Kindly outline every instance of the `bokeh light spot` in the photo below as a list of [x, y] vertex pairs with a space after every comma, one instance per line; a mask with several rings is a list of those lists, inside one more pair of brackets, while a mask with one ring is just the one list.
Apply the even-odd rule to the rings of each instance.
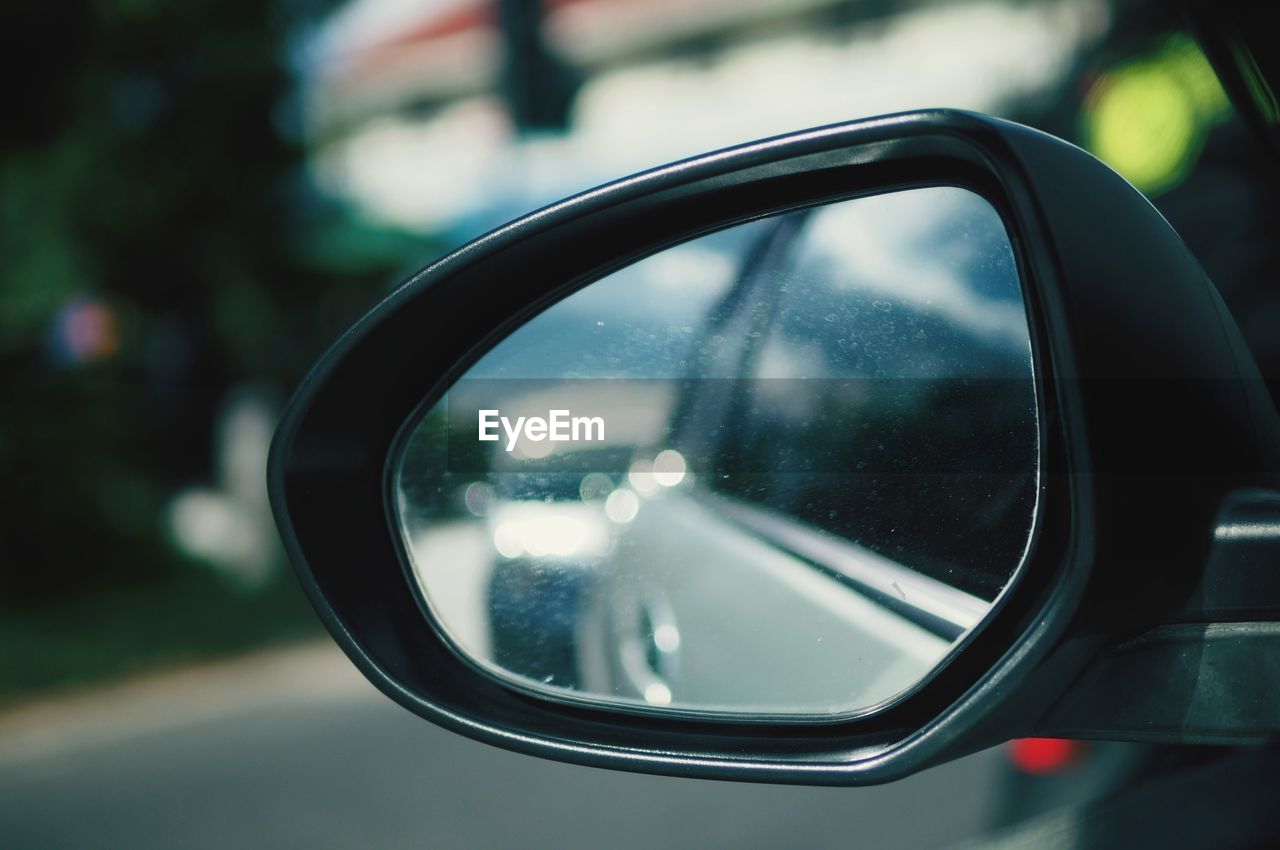
[[1086, 96], [1083, 126], [1084, 146], [1145, 193], [1153, 196], [1173, 188], [1187, 176], [1200, 154], [1210, 127], [1226, 115], [1230, 103], [1205, 56], [1185, 35], [1175, 35], [1153, 56], [1126, 63], [1100, 76]]

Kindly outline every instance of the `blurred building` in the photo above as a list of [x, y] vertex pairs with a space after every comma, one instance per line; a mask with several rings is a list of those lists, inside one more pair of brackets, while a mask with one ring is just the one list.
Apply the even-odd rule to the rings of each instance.
[[454, 228], [459, 239], [562, 195], [626, 173], [699, 152], [809, 126], [918, 107], [949, 106], [1006, 114], [1061, 81], [1082, 49], [1102, 36], [1109, 26], [1108, 6], [1100, 0], [1055, 0], [1033, 3], [958, 2], [898, 3], [858, 0], [546, 0], [539, 34], [547, 55], [582, 82], [568, 108], [568, 133], [517, 133], [501, 85], [510, 37], [500, 3], [466, 0], [407, 3], [402, 0], [352, 0], [325, 23], [301, 52], [308, 131], [314, 143], [313, 173], [325, 190], [356, 202], [370, 217], [420, 231]]

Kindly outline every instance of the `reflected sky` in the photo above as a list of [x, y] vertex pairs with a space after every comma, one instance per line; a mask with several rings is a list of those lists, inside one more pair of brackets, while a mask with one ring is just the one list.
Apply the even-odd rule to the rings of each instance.
[[833, 288], [866, 291], [944, 317], [950, 323], [996, 342], [1025, 348], [1027, 336], [1025, 312], [1013, 254], [1002, 219], [988, 201], [968, 190], [955, 187], [934, 187], [884, 195], [856, 203], [834, 204], [816, 211], [802, 235], [796, 252], [805, 259], [799, 270], [831, 279]]
[[770, 223], [761, 221], [730, 228], [654, 254], [572, 294], [516, 330], [472, 367], [467, 378], [666, 378], [687, 376], [694, 367], [688, 356], [714, 307], [725, 298], [738, 278], [749, 246], [766, 232]]
[[[1010, 374], [1023, 375], [1029, 351], [1022, 295], [1007, 234], [999, 214], [983, 197], [956, 187], [928, 187], [831, 204], [799, 214], [806, 219], [785, 263], [763, 272], [774, 275], [774, 286], [809, 286], [815, 281], [846, 302], [829, 320], [869, 326], [874, 318], [858, 311], [896, 309], [899, 315], [919, 314], [950, 325], [953, 333], [972, 338], [984, 348], [1008, 349]], [[775, 218], [729, 228], [659, 252], [577, 291], [516, 330], [472, 367], [467, 378], [624, 378], [739, 377], [736, 363], [713, 363], [693, 357], [692, 351], [713, 315], [735, 286], [744, 286], [753, 269], [743, 263], [749, 249], [778, 225]], [[990, 357], [976, 358], [959, 349], [948, 359], [896, 356], [875, 377], [962, 373], [980, 368], [991, 374]], [[774, 362], [767, 376], [798, 377], [844, 377], [869, 374], [866, 367], [848, 363], [823, 375], [805, 365], [803, 352], [772, 349], [764, 354]], [[929, 341], [916, 339], [919, 352], [931, 348]]]

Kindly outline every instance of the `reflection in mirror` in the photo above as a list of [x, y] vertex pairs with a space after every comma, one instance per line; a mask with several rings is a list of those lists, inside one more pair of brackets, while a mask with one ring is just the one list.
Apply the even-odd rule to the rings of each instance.
[[664, 250], [591, 284], [545, 310], [495, 346], [409, 428], [396, 463], [397, 508], [410, 570], [436, 628], [462, 658], [506, 685], [549, 698], [619, 708], [770, 721], [845, 718], [882, 707], [926, 680], [989, 613], [1025, 558], [1036, 508], [1038, 465], [1037, 409], [1027, 319], [1010, 241], [997, 211], [979, 195], [956, 187], [930, 187], [855, 199], [742, 224]]

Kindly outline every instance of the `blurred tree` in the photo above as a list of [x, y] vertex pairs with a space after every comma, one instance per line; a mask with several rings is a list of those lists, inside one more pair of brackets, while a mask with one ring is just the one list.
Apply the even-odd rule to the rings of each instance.
[[293, 83], [283, 57], [297, 14], [258, 0], [115, 0], [5, 4], [0, 10], [0, 53], [10, 90], [0, 151], [0, 252], [6, 264], [0, 284], [0, 371], [5, 389], [0, 416], [0, 509], [7, 531], [0, 543], [0, 599], [48, 597], [96, 583], [155, 578], [178, 562], [163, 542], [162, 512], [176, 485], [208, 476], [215, 410], [230, 387], [249, 378], [285, 393], [329, 340], [367, 305], [405, 257], [374, 256], [339, 268], [317, 264], [307, 247], [309, 227], [332, 221], [334, 211], [308, 189], [288, 98]]

